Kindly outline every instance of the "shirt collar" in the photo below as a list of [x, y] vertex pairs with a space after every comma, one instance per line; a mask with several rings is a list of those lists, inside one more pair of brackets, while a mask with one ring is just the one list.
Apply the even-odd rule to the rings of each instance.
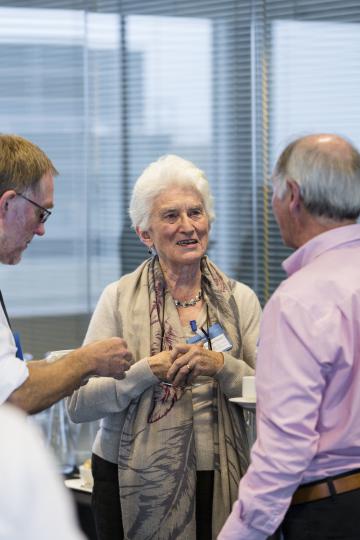
[[341, 226], [330, 230], [320, 234], [311, 239], [298, 249], [282, 263], [282, 267], [287, 274], [289, 276], [325, 252], [331, 249], [335, 249], [347, 243], [356, 241], [360, 242], [360, 224], [351, 224], [353, 225]]

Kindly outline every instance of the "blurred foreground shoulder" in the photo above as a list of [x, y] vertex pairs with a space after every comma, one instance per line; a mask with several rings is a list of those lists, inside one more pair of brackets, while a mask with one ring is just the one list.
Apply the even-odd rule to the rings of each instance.
[[[22, 412], [10, 405], [1, 405], [0, 410], [0, 427], [2, 435], [2, 441], [0, 447], [0, 473], [1, 477], [0, 488], [1, 509], [0, 514], [0, 537], [10, 540], [46, 540], [50, 539], [55, 540], [85, 540], [77, 525], [74, 510], [70, 496], [67, 492], [56, 466], [54, 459], [46, 447], [39, 431]], [[1, 536], [4, 531], [6, 536]]]

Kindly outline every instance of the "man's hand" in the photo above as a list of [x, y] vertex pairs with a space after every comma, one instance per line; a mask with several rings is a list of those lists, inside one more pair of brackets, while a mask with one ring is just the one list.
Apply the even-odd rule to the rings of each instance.
[[8, 401], [30, 413], [36, 413], [48, 407], [57, 401], [70, 394], [82, 384], [85, 380], [94, 375], [123, 379], [132, 361], [132, 354], [128, 351], [126, 342], [122, 338], [115, 337], [95, 342], [74, 350], [55, 361], [50, 363], [45, 360], [28, 362], [29, 378], [9, 396]]
[[114, 337], [103, 340], [94, 342], [74, 351], [74, 353], [81, 353], [91, 370], [91, 374], [106, 377], [112, 377], [118, 379], [123, 379], [125, 376], [125, 372], [129, 369], [133, 359], [131, 352], [127, 349], [127, 345], [124, 339], [118, 337]]

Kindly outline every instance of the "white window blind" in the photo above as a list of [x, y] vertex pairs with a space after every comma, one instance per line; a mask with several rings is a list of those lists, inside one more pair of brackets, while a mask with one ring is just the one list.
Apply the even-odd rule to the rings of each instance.
[[[360, 72], [360, 43], [359, 38], [360, 3], [349, 0], [340, 2], [325, 0], [314, 1], [304, 0], [289, 1], [281, 0], [265, 0], [255, 2], [254, 16], [254, 43], [256, 83], [255, 93], [258, 97], [257, 125], [258, 159], [257, 183], [260, 185], [265, 176], [269, 174], [277, 156], [291, 139], [312, 132], [335, 132], [349, 137], [360, 148], [360, 129], [358, 120], [360, 107], [357, 97]], [[260, 294], [265, 300], [284, 276], [279, 264], [291, 252], [283, 247], [270, 208], [270, 196], [262, 197], [264, 213], [259, 230], [258, 256], [262, 263], [260, 267]]]
[[11, 313], [24, 334], [25, 348], [38, 355], [49, 349], [66, 348], [80, 343], [90, 314], [103, 287], [132, 269], [148, 255], [130, 227], [127, 208], [132, 186], [144, 167], [164, 153], [176, 153], [192, 160], [207, 172], [216, 200], [217, 219], [211, 234], [210, 256], [226, 273], [254, 287], [263, 303], [284, 276], [279, 265], [289, 251], [283, 247], [270, 208], [271, 194], [262, 189], [277, 156], [290, 137], [311, 131], [334, 131], [346, 134], [359, 144], [357, 85], [360, 58], [357, 28], [360, 17], [360, 5], [356, 1], [302, 0], [185, 0], [59, 1], [0, 1], [0, 105], [1, 131], [18, 133], [40, 145], [50, 155], [61, 174], [56, 181], [56, 210], [47, 225], [47, 236], [34, 240], [18, 267], [0, 266], [1, 285]]

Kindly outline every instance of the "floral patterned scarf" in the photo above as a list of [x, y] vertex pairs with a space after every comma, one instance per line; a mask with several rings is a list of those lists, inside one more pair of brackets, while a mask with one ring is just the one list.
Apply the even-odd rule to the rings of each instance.
[[[159, 383], [148, 389], [129, 406], [120, 441], [118, 466], [121, 507], [125, 538], [130, 540], [173, 540], [177, 539], [196, 540], [195, 508], [196, 462], [193, 427], [192, 389], [177, 389]], [[158, 259], [154, 257], [145, 262], [134, 274], [133, 286], [127, 291], [128, 303], [118, 304], [124, 327], [123, 334], [136, 358], [140, 359], [158, 353], [161, 349], [169, 350], [180, 341], [182, 330], [176, 307], [167, 289]], [[214, 444], [215, 460], [213, 510], [213, 539], [217, 536], [237, 497], [239, 480], [247, 468], [248, 446], [243, 418], [238, 408], [231, 404], [214, 380], [213, 404], [214, 416]], [[240, 359], [241, 343], [239, 311], [232, 292], [235, 282], [224, 275], [205, 256], [201, 262], [203, 295], [209, 310], [210, 321], [220, 323], [233, 345], [231, 355]]]

